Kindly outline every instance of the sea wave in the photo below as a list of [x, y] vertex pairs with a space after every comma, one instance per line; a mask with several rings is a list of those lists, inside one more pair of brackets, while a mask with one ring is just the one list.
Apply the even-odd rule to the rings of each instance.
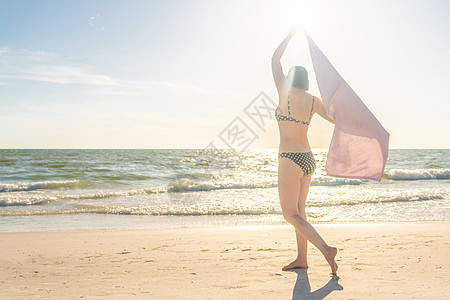
[[[96, 181], [81, 180], [51, 181], [24, 182], [4, 184], [0, 184], [0, 193], [15, 192], [23, 192], [41, 190], [55, 190], [55, 192], [62, 189], [80, 189], [81, 193], [65, 194], [60, 194], [52, 193], [51, 196], [60, 199], [73, 200], [96, 199], [122, 197], [137, 195], [165, 193], [177, 193], [200, 192], [233, 189], [254, 189], [277, 188], [277, 183], [273, 180], [250, 182], [245, 182], [239, 183], [239, 179], [234, 182], [214, 181], [203, 181], [197, 182], [187, 179], [182, 179], [168, 185], [154, 186], [146, 188], [123, 190], [105, 189], [93, 192], [83, 191], [84, 187], [96, 187], [102, 189], [104, 184], [123, 185], [125, 184], [116, 180]], [[351, 179], [319, 178], [313, 180], [311, 185], [318, 186], [358, 185], [362, 183], [362, 180]], [[34, 205], [34, 203], [29, 203], [25, 205]], [[22, 205], [20, 204], [10, 204], [13, 205]], [[41, 204], [36, 202], [37, 205]]]
[[[188, 179], [182, 179], [174, 183], [164, 186], [157, 186], [139, 189], [114, 191], [105, 191], [93, 193], [66, 195], [61, 195], [56, 197], [63, 199], [77, 200], [90, 199], [97, 199], [119, 197], [138, 195], [164, 193], [177, 193], [200, 192], [221, 190], [234, 189], [255, 189], [276, 188], [278, 183], [274, 182], [240, 183], [210, 182], [195, 182]], [[323, 179], [312, 181], [312, 185], [332, 186], [341, 185], [356, 185], [361, 184], [362, 180], [346, 179], [328, 179]]]
[[30, 198], [29, 197], [25, 198], [14, 198], [0, 199], [0, 207], [13, 206], [19, 206], [38, 205], [42, 205], [50, 203], [54, 201], [55, 199], [54, 197], [48, 198], [50, 197], [34, 197]]
[[10, 192], [29, 191], [41, 189], [47, 189], [70, 188], [77, 188], [95, 184], [91, 181], [81, 180], [69, 180], [67, 181], [51, 181], [29, 182], [24, 182], [5, 184], [0, 184], [0, 192]]
[[277, 184], [273, 182], [248, 183], [234, 183], [230, 182], [226, 183], [224, 182], [220, 183], [212, 182], [194, 182], [190, 180], [186, 179], [182, 179], [172, 184], [168, 185], [167, 192], [181, 192], [204, 191], [208, 191], [226, 189], [247, 189], [270, 188], [277, 187]]
[[436, 200], [440, 200], [450, 198], [450, 194], [445, 192], [440, 193], [432, 194], [416, 194], [400, 196], [396, 195], [389, 198], [389, 197], [364, 200], [354, 200], [344, 201], [336, 203], [311, 203], [307, 206], [312, 207], [327, 207], [331, 206], [352, 205], [375, 204], [380, 204], [402, 202], [410, 202], [421, 201]]
[[[204, 191], [208, 191], [226, 189], [250, 189], [269, 188], [273, 188], [277, 187], [277, 183], [272, 181], [267, 182], [251, 183], [218, 183], [206, 182], [200, 183], [191, 181], [187, 179], [183, 179], [173, 184], [169, 185], [168, 192], [181, 192]], [[321, 178], [313, 179], [310, 185], [317, 186], [327, 186], [350, 185], [358, 185], [362, 183], [362, 180], [354, 179], [345, 179], [327, 178], [323, 177]]]
[[156, 186], [147, 188], [127, 190], [106, 191], [102, 191], [94, 193], [88, 193], [59, 195], [55, 196], [60, 199], [73, 200], [84, 200], [97, 199], [132, 196], [137, 195], [165, 193], [180, 193], [204, 191], [210, 191], [226, 189], [250, 189], [263, 188], [276, 187], [276, 184], [272, 183], [254, 184], [225, 184], [203, 183], [195, 183], [186, 179], [183, 179], [175, 183], [165, 186]]
[[8, 158], [0, 157], [0, 163], [9, 162], [13, 162], [16, 160], [12, 158]]
[[[118, 206], [100, 205], [76, 203], [72, 203], [69, 207], [61, 209], [57, 207], [47, 206], [43, 209], [29, 210], [12, 210], [0, 211], [0, 216], [20, 216], [43, 215], [90, 214], [141, 215], [174, 216], [191, 216], [214, 215], [253, 215], [282, 214], [281, 210], [276, 206], [244, 208], [242, 206], [230, 207], [203, 205], [193, 203], [187, 206], [177, 206], [172, 203], [150, 204], [142, 204], [135, 206], [122, 205]], [[323, 209], [327, 207], [352, 206], [356, 206], [361, 205], [363, 210], [369, 208], [364, 205], [378, 204], [383, 205], [393, 203], [410, 202], [440, 200], [449, 199], [450, 193], [446, 191], [428, 194], [394, 195], [390, 196], [392, 197], [353, 200], [336, 202], [322, 203], [310, 203], [307, 207]], [[54, 199], [45, 199], [24, 200], [22, 201], [34, 201], [34, 203], [18, 202], [14, 205], [46, 204], [54, 201]]]
[[[272, 181], [258, 182], [247, 182], [239, 183], [238, 179], [234, 182], [195, 182], [188, 179], [182, 179], [167, 186], [167, 192], [171, 193], [182, 192], [209, 191], [227, 189], [252, 189], [271, 188], [275, 188], [278, 186], [276, 182]], [[363, 180], [354, 179], [338, 178], [334, 178], [320, 177], [322, 178], [313, 179], [310, 185], [317, 186], [330, 186], [353, 185], [357, 185], [362, 184]]]
[[144, 215], [167, 216], [186, 216], [219, 215], [254, 215], [277, 214], [282, 214], [281, 210], [243, 210], [239, 211], [233, 210], [197, 210], [177, 208], [171, 209], [145, 209], [138, 207], [112, 207], [96, 206], [92, 205], [91, 207], [78, 208], [74, 209], [50, 210], [22, 211], [0, 211], [0, 216], [24, 216], [47, 215], [56, 215], [79, 214], [103, 214], [126, 215]]
[[323, 177], [315, 179], [313, 178], [311, 182], [311, 186], [333, 186], [352, 185], [359, 185], [364, 182], [363, 181], [363, 180], [356, 179], [338, 178], [324, 177]]
[[120, 183], [113, 180], [101, 181], [75, 180], [65, 180], [63, 181], [46, 181], [28, 182], [8, 183], [0, 184], [0, 193], [5, 192], [18, 192], [40, 190], [49, 190], [65, 188], [81, 188], [89, 186], [93, 186], [98, 185], [104, 183], [114, 184], [115, 183], [119, 184]]
[[389, 179], [396, 180], [422, 180], [445, 179], [450, 179], [450, 169], [393, 169], [385, 171], [385, 177]]

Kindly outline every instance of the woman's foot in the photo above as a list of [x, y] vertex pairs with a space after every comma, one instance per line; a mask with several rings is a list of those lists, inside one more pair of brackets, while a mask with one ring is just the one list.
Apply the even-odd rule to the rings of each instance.
[[301, 269], [308, 268], [308, 267], [307, 263], [305, 259], [298, 259], [297, 257], [297, 259], [282, 268], [283, 271], [298, 268], [303, 268]]
[[334, 247], [330, 247], [330, 249], [326, 255], [325, 256], [325, 257], [331, 268], [331, 274], [335, 276], [338, 268], [336, 261], [335, 263], [335, 258], [337, 254], [338, 249]]

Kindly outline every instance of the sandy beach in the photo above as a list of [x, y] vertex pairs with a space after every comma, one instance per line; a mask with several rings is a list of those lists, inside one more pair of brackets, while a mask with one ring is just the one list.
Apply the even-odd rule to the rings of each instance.
[[321, 299], [326, 296], [331, 299], [448, 299], [450, 295], [448, 289], [450, 282], [446, 273], [449, 269], [450, 222], [413, 222], [407, 223], [339, 224], [319, 224], [315, 226], [329, 244], [338, 247], [339, 279], [331, 277], [328, 266], [317, 249], [310, 245], [308, 250], [309, 270], [281, 271], [281, 267], [293, 259], [296, 254], [293, 228], [287, 225], [190, 228], [163, 230], [107, 231], [78, 231], [23, 233], [1, 233], [0, 294], [2, 299], [60, 298], [75, 299], [124, 298], [187, 299]]

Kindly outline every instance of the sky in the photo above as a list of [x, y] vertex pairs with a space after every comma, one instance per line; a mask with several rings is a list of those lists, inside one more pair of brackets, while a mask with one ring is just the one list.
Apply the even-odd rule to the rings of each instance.
[[[257, 127], [244, 111], [262, 92], [274, 103], [279, 102], [271, 71], [271, 59], [273, 52], [295, 23], [298, 28], [281, 61], [285, 72], [293, 65], [304, 65], [310, 74], [310, 92], [320, 98], [305, 37], [301, 29], [305, 29], [338, 71], [390, 134], [390, 148], [450, 148], [449, 118], [450, 106], [450, 1], [424, 0], [369, 1], [365, 0], [303, 1], [188, 1], [86, 0], [44, 1], [0, 0], [0, 148], [203, 148], [212, 143], [219, 148], [226, 147], [220, 136], [237, 117], [255, 132], [256, 138], [249, 147], [260, 148], [278, 148], [279, 137], [275, 119], [268, 121], [263, 128]], [[316, 114], [309, 129], [310, 145], [316, 148], [327, 148], [334, 128]]]

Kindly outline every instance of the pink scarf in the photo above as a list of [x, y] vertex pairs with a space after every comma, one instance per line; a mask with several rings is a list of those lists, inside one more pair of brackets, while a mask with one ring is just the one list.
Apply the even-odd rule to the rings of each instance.
[[327, 115], [336, 123], [327, 157], [326, 168], [327, 175], [339, 177], [365, 179], [380, 181], [387, 161], [388, 153], [389, 134], [335, 69], [310, 37], [306, 34], [317, 81]]

